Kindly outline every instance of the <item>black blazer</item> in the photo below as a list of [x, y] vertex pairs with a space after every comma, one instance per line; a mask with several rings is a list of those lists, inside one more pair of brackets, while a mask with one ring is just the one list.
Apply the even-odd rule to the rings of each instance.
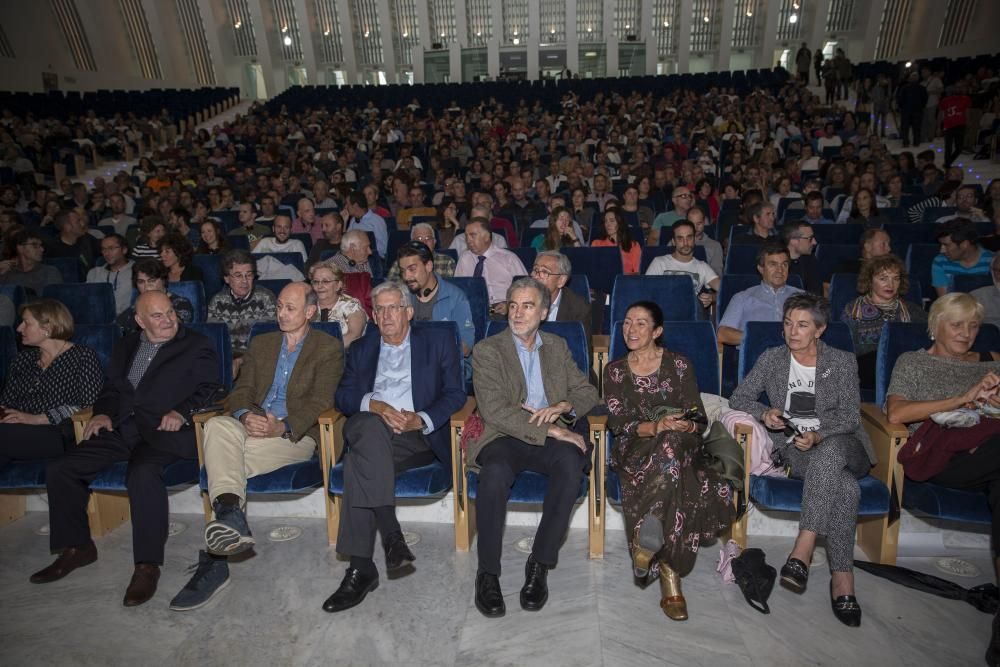
[[[133, 418], [143, 440], [151, 446], [184, 458], [194, 458], [196, 454], [195, 437], [192, 421], [194, 411], [209, 405], [220, 386], [218, 375], [219, 367], [215, 347], [207, 337], [181, 325], [176, 336], [161, 347], [136, 388], [132, 387], [128, 374], [140, 343], [140, 332], [127, 335], [114, 347], [103, 389], [92, 407], [94, 415], [107, 414], [116, 430], [128, 418]], [[174, 409], [188, 421], [178, 432], [157, 431], [163, 416]]]
[[556, 321], [561, 322], [579, 322], [583, 325], [588, 349], [591, 347], [591, 306], [581, 297], [568, 287], [564, 287], [561, 291], [561, 297], [559, 309], [556, 316]]

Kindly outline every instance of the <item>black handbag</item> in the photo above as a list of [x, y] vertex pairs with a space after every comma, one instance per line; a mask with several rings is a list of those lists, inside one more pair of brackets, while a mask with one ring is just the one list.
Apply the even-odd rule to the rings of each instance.
[[764, 614], [769, 614], [770, 610], [767, 601], [772, 591], [777, 575], [775, 568], [766, 563], [764, 552], [758, 548], [750, 548], [745, 550], [731, 562], [732, 572], [736, 581], [749, 605]]

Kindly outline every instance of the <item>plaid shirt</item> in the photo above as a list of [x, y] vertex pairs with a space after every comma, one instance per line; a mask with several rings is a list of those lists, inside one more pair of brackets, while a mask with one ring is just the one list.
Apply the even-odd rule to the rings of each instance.
[[[450, 255], [434, 252], [433, 271], [443, 278], [450, 278], [454, 276], [456, 262]], [[390, 269], [386, 278], [388, 280], [399, 281], [401, 276], [398, 261], [395, 261]]]

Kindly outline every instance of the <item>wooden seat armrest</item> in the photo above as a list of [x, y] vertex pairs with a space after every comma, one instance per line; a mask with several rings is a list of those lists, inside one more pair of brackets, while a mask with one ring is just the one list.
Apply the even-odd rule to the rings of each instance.
[[606, 429], [607, 425], [608, 415], [589, 415], [588, 417], [589, 427], [591, 431]]
[[450, 423], [450, 427], [462, 427], [466, 421], [472, 414], [476, 407], [476, 399], [473, 397], [468, 397], [464, 406], [452, 415]]
[[596, 334], [591, 337], [593, 352], [597, 352], [608, 353], [610, 341], [610, 336], [605, 334]]
[[77, 411], [71, 417], [74, 430], [75, 441], [78, 445], [83, 439], [83, 434], [86, 429], [89, 422], [93, 416], [93, 411], [92, 406], [88, 406]]
[[[880, 408], [873, 404], [867, 403], [862, 405], [862, 423], [869, 436], [877, 461], [870, 474], [891, 488], [894, 479], [898, 479], [901, 485], [903, 478], [903, 472], [896, 459], [900, 448], [908, 440], [910, 433], [905, 424], [891, 424]], [[901, 486], [897, 485], [900, 491]]]
[[225, 414], [221, 407], [217, 409], [209, 410], [197, 413], [193, 417], [193, 423], [197, 425], [204, 425], [211, 418]]
[[320, 426], [335, 424], [343, 415], [335, 408], [331, 408], [319, 414], [318, 422]]
[[872, 435], [872, 428], [877, 433], [883, 434], [890, 438], [897, 438], [908, 439], [909, 435], [909, 430], [905, 424], [891, 424], [882, 410], [874, 404], [870, 403], [865, 403], [861, 405], [861, 413], [864, 426], [869, 429], [869, 434]]

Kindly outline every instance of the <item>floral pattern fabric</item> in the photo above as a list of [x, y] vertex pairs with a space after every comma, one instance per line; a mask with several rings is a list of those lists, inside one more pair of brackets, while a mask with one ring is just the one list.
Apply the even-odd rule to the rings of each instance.
[[730, 484], [706, 467], [707, 459], [701, 434], [666, 431], [654, 437], [637, 436], [640, 422], [653, 421], [657, 412], [666, 407], [682, 410], [695, 406], [701, 415], [705, 414], [692, 366], [685, 356], [664, 350], [659, 370], [648, 376], [635, 376], [629, 367], [627, 358], [609, 364], [605, 369], [605, 398], [609, 412], [608, 427], [615, 437], [610, 466], [619, 474], [622, 487], [622, 506], [631, 554], [637, 548], [641, 525], [644, 520], [656, 520], [661, 524], [664, 544], [657, 554], [656, 563], [663, 562], [682, 575], [687, 574], [693, 567], [701, 541], [712, 537], [731, 523], [735, 514]]

